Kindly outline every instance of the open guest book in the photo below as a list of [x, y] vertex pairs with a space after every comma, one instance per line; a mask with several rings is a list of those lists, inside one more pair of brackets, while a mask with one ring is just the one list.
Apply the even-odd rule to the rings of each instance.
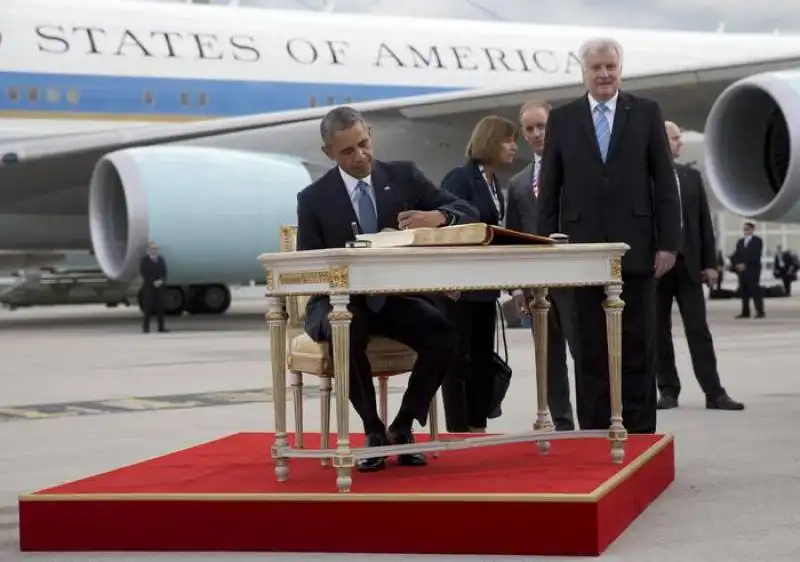
[[425, 246], [457, 246], [480, 245], [518, 245], [533, 244], [544, 245], [555, 244], [555, 241], [547, 237], [529, 234], [483, 223], [473, 223], [469, 224], [434, 228], [422, 228], [402, 230], [385, 230], [378, 233], [357, 235], [356, 240], [370, 243], [370, 247], [378, 248]]

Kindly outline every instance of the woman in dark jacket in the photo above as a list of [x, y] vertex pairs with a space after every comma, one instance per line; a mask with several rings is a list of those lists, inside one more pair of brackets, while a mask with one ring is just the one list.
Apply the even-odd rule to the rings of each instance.
[[[442, 387], [444, 406], [448, 432], [486, 432], [493, 383], [490, 366], [494, 349], [496, 322], [496, 303], [500, 291], [470, 291], [453, 295], [447, 304], [448, 314], [459, 333], [459, 353], [453, 371], [447, 375]], [[504, 198], [495, 174], [497, 170], [512, 163], [516, 152], [518, 131], [514, 123], [500, 116], [487, 116], [476, 124], [466, 148], [467, 163], [452, 170], [442, 180], [441, 188], [472, 204], [480, 213], [479, 221], [491, 225], [501, 225], [504, 217]]]

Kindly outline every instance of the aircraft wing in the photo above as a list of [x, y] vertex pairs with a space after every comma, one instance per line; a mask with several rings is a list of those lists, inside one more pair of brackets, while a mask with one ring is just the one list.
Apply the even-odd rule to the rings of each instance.
[[[237, 148], [236, 135], [249, 135], [248, 149], [281, 152], [308, 159], [310, 154], [319, 154], [319, 141], [316, 123], [330, 108], [320, 107], [276, 113], [206, 120], [182, 124], [142, 126], [77, 134], [0, 142], [0, 208], [14, 208], [19, 202], [87, 186], [95, 164], [104, 154], [126, 148], [169, 143], [232, 144]], [[482, 89], [351, 104], [374, 122], [382, 123], [388, 129], [403, 123], [403, 135], [429, 139], [447, 129], [451, 141], [463, 146], [473, 125], [481, 116], [491, 113], [503, 115], [516, 120], [520, 105], [531, 98], [544, 98], [555, 106], [579, 96], [585, 87], [572, 83], [541, 89]], [[800, 57], [725, 66], [689, 68], [674, 72], [623, 78], [623, 89], [656, 100], [660, 103], [665, 118], [675, 121], [685, 129], [702, 130], [712, 104], [725, 87], [737, 80], [759, 73], [800, 67]], [[305, 123], [302, 142], [284, 143], [280, 131]], [[272, 133], [261, 144], [252, 140], [265, 131]], [[448, 167], [455, 165], [454, 161], [440, 164]]]

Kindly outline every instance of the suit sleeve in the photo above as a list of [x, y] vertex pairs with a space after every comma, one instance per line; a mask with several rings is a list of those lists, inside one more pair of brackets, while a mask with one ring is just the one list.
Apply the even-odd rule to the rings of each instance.
[[701, 175], [698, 171], [693, 171], [696, 177], [699, 190], [700, 220], [700, 243], [701, 269], [715, 269], [716, 263], [716, 246], [712, 221], [704, 183]]
[[539, 206], [536, 235], [548, 236], [560, 230], [561, 203], [561, 196], [564, 178], [563, 163], [557, 118], [558, 112], [552, 112], [547, 122], [545, 137], [546, 141], [542, 157], [539, 179], [539, 193], [538, 200]]
[[650, 136], [648, 146], [648, 158], [652, 175], [653, 195], [653, 205], [655, 214], [656, 230], [656, 250], [661, 251], [677, 252], [680, 246], [681, 234], [680, 204], [677, 185], [674, 173], [674, 166], [670, 151], [661, 110], [657, 103], [652, 101], [650, 131]]
[[507, 202], [505, 218], [505, 227], [511, 230], [522, 231], [522, 222], [515, 187], [515, 183], [512, 179], [508, 184], [506, 189], [507, 197]]
[[144, 257], [140, 259], [139, 268], [140, 275], [144, 281], [148, 281], [147, 276], [147, 270], [145, 266], [145, 261]]
[[166, 259], [162, 258], [163, 273], [163, 277], [161, 280], [166, 284], [168, 276], [168, 268]]
[[415, 164], [409, 162], [410, 170], [410, 185], [413, 190], [414, 206], [417, 210], [428, 211], [437, 210], [451, 213], [455, 218], [454, 224], [464, 224], [478, 222], [479, 215], [476, 209], [466, 201], [455, 196], [451, 191], [437, 188], [419, 169]]
[[300, 192], [297, 197], [297, 229], [296, 248], [298, 251], [319, 249], [323, 249], [324, 247], [321, 225], [312, 210], [310, 205], [308, 192]]

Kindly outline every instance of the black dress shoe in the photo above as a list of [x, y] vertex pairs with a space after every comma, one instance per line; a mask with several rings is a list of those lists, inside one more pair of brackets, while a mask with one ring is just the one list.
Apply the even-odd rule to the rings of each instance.
[[[409, 454], [402, 454], [398, 455], [398, 464], [405, 466], [427, 466], [427, 461], [424, 455], [420, 453], [411, 453]], [[415, 442], [413, 434], [410, 430], [399, 431], [395, 430], [390, 430], [389, 438], [392, 444], [400, 445], [413, 443]]]
[[726, 394], [724, 394], [713, 400], [706, 400], [706, 409], [712, 409], [734, 411], [745, 410], [745, 405], [732, 399]]
[[657, 410], [666, 410], [676, 408], [678, 407], [678, 399], [667, 395], [662, 395], [659, 399], [657, 403]]
[[[360, 459], [356, 463], [356, 468], [361, 472], [375, 472], [384, 469], [386, 466], [386, 457], [373, 457]], [[371, 433], [366, 436], [365, 446], [368, 447], [384, 446], [389, 445], [389, 441], [387, 437], [384, 433]]]

